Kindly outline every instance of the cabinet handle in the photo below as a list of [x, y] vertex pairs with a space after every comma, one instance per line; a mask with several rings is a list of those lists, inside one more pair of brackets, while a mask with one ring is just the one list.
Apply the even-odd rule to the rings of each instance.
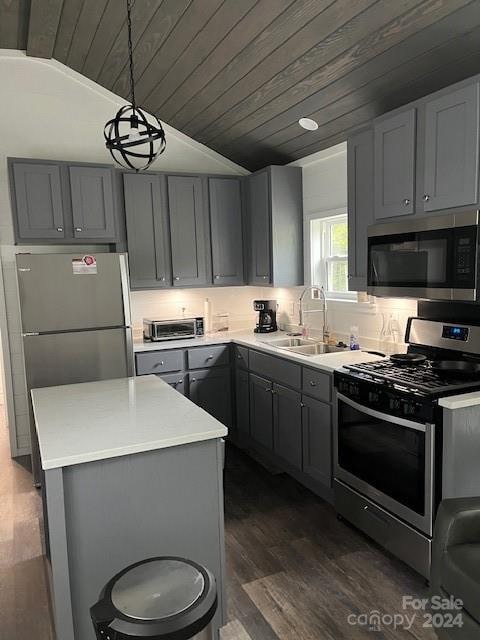
[[196, 382], [196, 378], [191, 378], [191, 382]]
[[263, 276], [263, 279], [266, 280], [267, 278], [267, 276]]
[[211, 360], [215, 357], [213, 355], [209, 355], [206, 359], [207, 360]]
[[315, 387], [317, 383], [314, 381], [310, 381], [310, 385], [311, 387]]
[[423, 199], [425, 202], [430, 200], [430, 196], [427, 194], [426, 193], [423, 197]]
[[180, 280], [180, 276], [179, 278], [178, 276], [174, 278], [177, 282], [178, 281]]
[[165, 277], [160, 277], [160, 281], [165, 281]]
[[159, 361], [159, 362], [154, 365], [156, 366], [162, 366], [164, 365], [164, 361]]
[[305, 404], [302, 402], [300, 402], [300, 407], [303, 408], [305, 407]]
[[403, 201], [404, 205], [407, 206], [410, 204], [410, 200], [409, 198], [405, 198]]
[[63, 232], [63, 227], [57, 227], [57, 232]]
[[215, 279], [220, 279], [220, 275], [215, 275]]
[[265, 388], [265, 392], [271, 392], [271, 389], [269, 388]]
[[239, 353], [237, 356], [237, 359], [241, 360], [242, 358], [242, 357]]
[[272, 395], [276, 395], [278, 393], [276, 391], [272, 389], [271, 391]]
[[82, 232], [83, 229], [80, 227], [76, 227], [75, 230], [75, 232]]
[[183, 379], [178, 380], [175, 384], [177, 385], [178, 384], [183, 384]]

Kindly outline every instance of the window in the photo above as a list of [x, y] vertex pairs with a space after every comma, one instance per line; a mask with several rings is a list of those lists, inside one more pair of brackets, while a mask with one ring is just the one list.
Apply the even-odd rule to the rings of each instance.
[[353, 293], [348, 291], [348, 237], [347, 214], [343, 214], [325, 218], [314, 218], [310, 220], [311, 256], [311, 279], [312, 285], [323, 286], [328, 297], [335, 298], [345, 298], [349, 299], [355, 297]]

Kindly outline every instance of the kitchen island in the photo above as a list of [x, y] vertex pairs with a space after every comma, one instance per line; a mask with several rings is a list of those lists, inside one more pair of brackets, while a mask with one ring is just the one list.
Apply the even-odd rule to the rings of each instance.
[[216, 631], [225, 623], [223, 499], [223, 438], [227, 433], [227, 428], [154, 375], [36, 389], [31, 392], [44, 476], [43, 488], [47, 554], [51, 568], [51, 588], [57, 640], [95, 640], [88, 609], [97, 601], [100, 590], [111, 577], [127, 565], [152, 556], [168, 555], [183, 556], [203, 564], [213, 572], [217, 581], [219, 605], [214, 624]]

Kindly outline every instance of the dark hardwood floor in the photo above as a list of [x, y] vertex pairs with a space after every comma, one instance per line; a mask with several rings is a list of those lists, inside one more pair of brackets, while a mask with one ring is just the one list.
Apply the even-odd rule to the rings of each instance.
[[[436, 637], [417, 622], [409, 631], [388, 629], [375, 632], [348, 624], [347, 615], [376, 611], [393, 614], [401, 611], [402, 595], [426, 595], [426, 589], [422, 579], [345, 523], [337, 520], [333, 509], [286, 475], [272, 475], [256, 462], [234, 447], [228, 447], [225, 476], [226, 492], [226, 530], [229, 622], [222, 632], [222, 640], [286, 640], [401, 639], [432, 640]], [[39, 495], [33, 487], [26, 460], [12, 461], [9, 456], [7, 429], [0, 423], [0, 640], [53, 640], [50, 608], [47, 596], [45, 566], [41, 543], [41, 508]]]

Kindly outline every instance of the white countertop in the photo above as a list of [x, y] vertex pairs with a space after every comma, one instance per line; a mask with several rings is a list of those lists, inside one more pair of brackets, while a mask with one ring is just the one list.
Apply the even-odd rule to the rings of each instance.
[[361, 351], [351, 351], [347, 349], [341, 352], [332, 353], [310, 356], [295, 353], [286, 349], [273, 346], [269, 342], [288, 337], [286, 333], [280, 331], [270, 334], [255, 334], [252, 330], [248, 331], [241, 331], [221, 332], [191, 339], [165, 341], [161, 342], [145, 342], [141, 340], [134, 341], [134, 351], [136, 352], [205, 346], [217, 344], [227, 344], [231, 342], [266, 352], [297, 362], [301, 364], [331, 372], [345, 365], [381, 360], [381, 357]]
[[480, 405], [480, 391], [474, 391], [476, 392], [465, 393], [453, 396], [449, 396], [444, 398], [439, 398], [439, 406], [448, 409], [452, 410], [464, 408], [473, 406]]
[[35, 389], [31, 392], [43, 470], [50, 469], [212, 439], [226, 436], [228, 431], [225, 426], [154, 375]]

